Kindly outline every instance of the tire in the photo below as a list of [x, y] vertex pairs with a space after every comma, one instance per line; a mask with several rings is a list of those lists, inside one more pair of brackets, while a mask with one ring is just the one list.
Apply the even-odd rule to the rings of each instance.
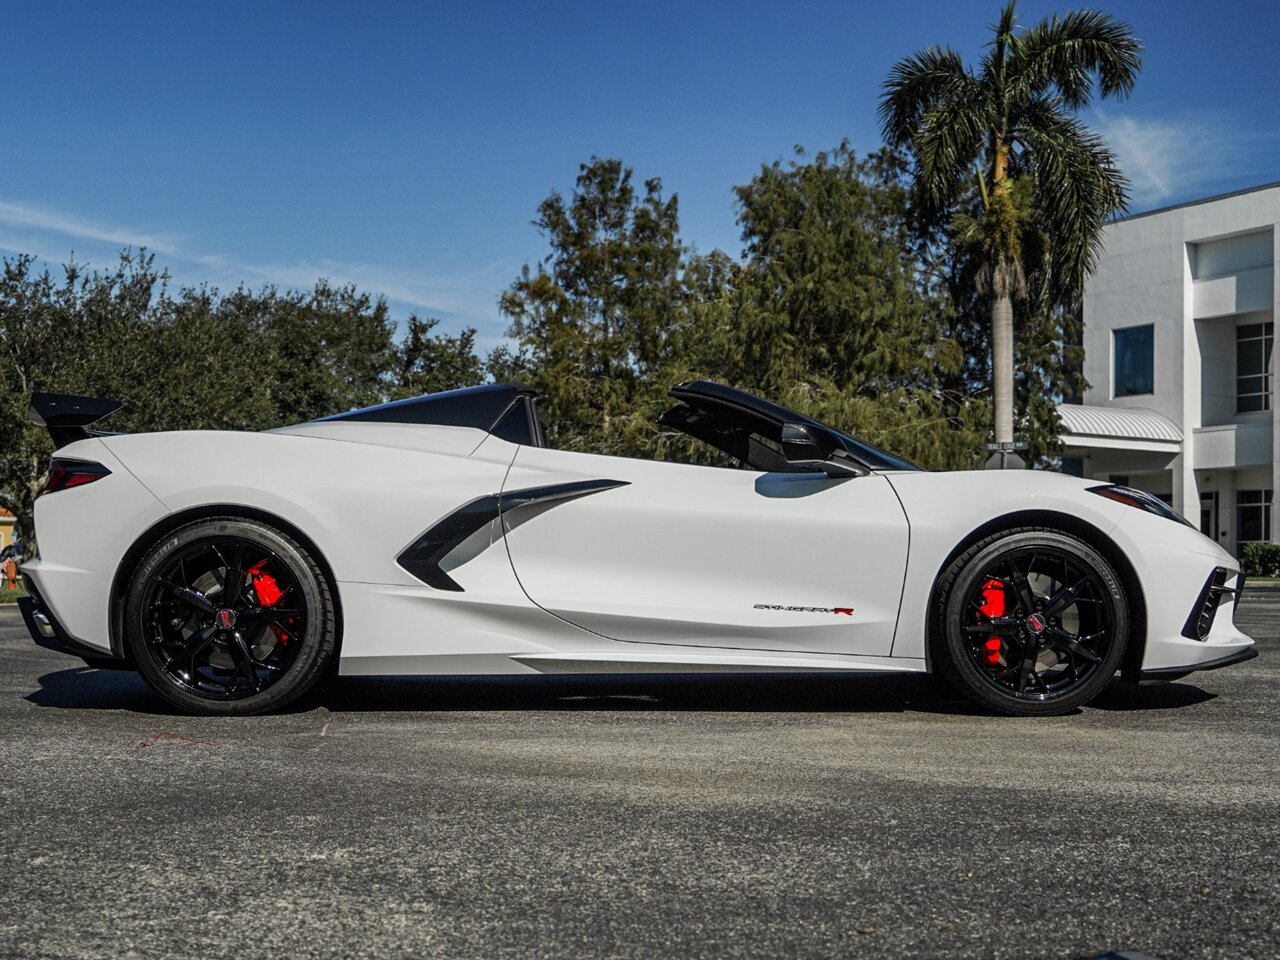
[[162, 698], [185, 712], [208, 715], [248, 715], [280, 709], [308, 693], [323, 676], [337, 646], [335, 606], [329, 586], [314, 558], [300, 545], [276, 528], [255, 520], [225, 517], [195, 521], [172, 532], [146, 551], [132, 577], [125, 604], [125, 641], [141, 675]]
[[1128, 604], [1119, 578], [1111, 564], [1089, 544], [1064, 532], [1043, 528], [1016, 528], [989, 536], [967, 548], [942, 572], [936, 592], [934, 652], [938, 670], [966, 697], [992, 710], [1010, 715], [1039, 716], [1066, 713], [1090, 701], [1111, 681], [1123, 657], [1129, 630]]

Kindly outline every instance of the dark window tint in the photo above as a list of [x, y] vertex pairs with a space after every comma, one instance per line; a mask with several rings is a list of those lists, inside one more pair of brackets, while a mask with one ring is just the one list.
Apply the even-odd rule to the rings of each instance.
[[1237, 490], [1237, 552], [1242, 555], [1244, 545], [1249, 542], [1270, 540], [1271, 515], [1273, 491], [1269, 489], [1261, 490]]
[[391, 423], [409, 423], [469, 427], [488, 431], [495, 421], [512, 402], [519, 391], [508, 385], [497, 384], [451, 391], [398, 401], [324, 418], [328, 420], [367, 421]]
[[1274, 324], [1269, 322], [1244, 325], [1237, 327], [1237, 413], [1265, 411], [1270, 409], [1271, 378], [1270, 371], [1271, 356], [1274, 343]]
[[512, 443], [532, 446], [536, 444], [533, 436], [529, 413], [526, 402], [522, 399], [518, 399], [508, 410], [494, 426], [492, 432], [495, 436]]
[[1114, 330], [1114, 395], [1118, 397], [1153, 393], [1154, 329], [1153, 324]]

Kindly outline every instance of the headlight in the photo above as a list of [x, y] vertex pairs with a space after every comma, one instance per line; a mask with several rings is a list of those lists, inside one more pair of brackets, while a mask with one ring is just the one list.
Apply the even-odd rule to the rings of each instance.
[[1123, 504], [1141, 509], [1149, 513], [1193, 527], [1190, 523], [1162, 500], [1146, 492], [1128, 487], [1112, 484], [1108, 484], [1089, 488], [1089, 492], [1099, 495]]

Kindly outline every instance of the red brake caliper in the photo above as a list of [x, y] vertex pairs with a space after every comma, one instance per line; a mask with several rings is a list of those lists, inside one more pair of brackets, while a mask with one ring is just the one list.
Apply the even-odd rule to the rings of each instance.
[[[990, 618], [1005, 616], [1005, 594], [1004, 585], [1000, 580], [990, 579], [982, 587], [983, 602], [979, 608], [980, 612]], [[989, 664], [994, 665], [1000, 663], [1001, 655], [1002, 641], [996, 636], [991, 636], [983, 645], [985, 658]]]
[[[282, 593], [274, 577], [262, 569], [268, 561], [265, 560], [250, 568], [249, 573], [259, 606], [268, 607], [275, 605], [281, 597]], [[270, 626], [279, 643], [283, 644], [287, 643], [287, 634], [274, 624]]]

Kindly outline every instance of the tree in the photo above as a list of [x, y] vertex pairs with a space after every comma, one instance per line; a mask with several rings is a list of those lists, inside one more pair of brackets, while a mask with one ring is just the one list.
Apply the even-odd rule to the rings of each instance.
[[595, 158], [582, 165], [569, 201], [554, 191], [540, 206], [535, 224], [550, 244], [550, 254], [533, 268], [527, 265], [500, 299], [500, 310], [512, 321], [508, 334], [518, 343], [518, 356], [502, 350], [491, 359], [491, 369], [523, 374], [541, 392], [555, 441], [566, 448], [632, 454], [645, 444], [636, 435], [652, 428], [643, 421], [651, 406], [644, 400], [672, 356], [681, 314], [683, 249], [678, 237], [678, 199], [664, 199], [660, 179], [647, 179], [640, 194], [632, 184], [633, 171], [618, 160]]
[[1096, 86], [1102, 97], [1122, 97], [1131, 90], [1140, 66], [1141, 47], [1129, 26], [1109, 15], [1090, 11], [1070, 12], [1016, 33], [1015, 3], [1011, 0], [1001, 13], [990, 48], [976, 73], [968, 69], [954, 50], [931, 46], [898, 62], [885, 83], [879, 112], [887, 142], [912, 152], [917, 199], [925, 218], [949, 221], [958, 259], [971, 255], [978, 264], [972, 279], [989, 302], [996, 441], [1013, 440], [1013, 389], [1014, 301], [1027, 295], [1027, 237], [1033, 233], [1041, 254], [1034, 266], [1042, 270], [1054, 304], [1063, 305], [1079, 297], [1101, 251], [1101, 230], [1107, 219], [1125, 209], [1127, 183], [1102, 140], [1077, 120], [1073, 113], [1091, 104]]
[[277, 424], [295, 423], [385, 401], [391, 388], [391, 372], [396, 362], [395, 326], [384, 298], [360, 291], [353, 285], [335, 287], [322, 278], [309, 293], [284, 292], [268, 287], [257, 293], [241, 288], [230, 295], [222, 306], [244, 317], [257, 335], [255, 347], [273, 402], [272, 420]]
[[569, 203], [554, 193], [541, 205], [538, 223], [552, 250], [537, 268], [526, 267], [501, 300], [517, 349], [500, 348], [489, 356], [488, 370], [495, 379], [523, 379], [540, 389], [556, 445], [573, 449], [698, 462], [720, 462], [709, 449], [655, 423], [673, 384], [695, 378], [716, 379], [773, 398], [935, 468], [972, 466], [985, 406], [943, 386], [943, 375], [960, 367], [964, 357], [946, 337], [950, 305], [920, 281], [922, 270], [909, 241], [903, 162], [887, 152], [860, 159], [845, 143], [835, 150], [768, 165], [736, 191], [746, 257], [741, 264], [718, 250], [700, 257], [685, 250], [679, 239], [675, 198], [663, 199], [657, 179], [646, 182], [643, 197], [630, 187], [631, 172], [620, 161], [594, 159], [583, 167]]
[[965, 359], [947, 334], [951, 307], [922, 281], [924, 271], [911, 245], [902, 159], [884, 150], [859, 159], [847, 143], [810, 157], [800, 150], [794, 161], [763, 166], [753, 181], [736, 189], [747, 262], [727, 275], [735, 291], [719, 337], [700, 331], [696, 343], [714, 346], [704, 362], [713, 375], [769, 396], [934, 468], [972, 466], [976, 420], [986, 409], [961, 392], [945, 389], [945, 377], [957, 371]]
[[458, 337], [431, 334], [440, 321], [434, 318], [424, 320], [410, 314], [406, 332], [397, 354], [396, 385], [393, 390], [393, 397], [398, 399], [479, 384], [485, 379], [484, 365], [475, 351], [476, 329], [466, 327]]

